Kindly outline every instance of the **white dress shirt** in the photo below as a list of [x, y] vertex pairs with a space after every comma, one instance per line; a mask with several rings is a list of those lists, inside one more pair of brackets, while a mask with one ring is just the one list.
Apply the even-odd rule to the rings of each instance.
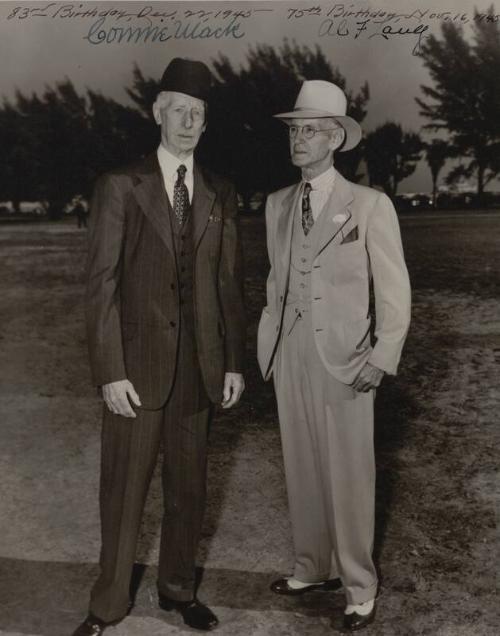
[[174, 186], [178, 176], [177, 170], [181, 164], [186, 167], [186, 172], [184, 181], [188, 190], [190, 203], [192, 202], [194, 182], [193, 173], [193, 164], [194, 162], [192, 153], [188, 158], [182, 160], [171, 153], [160, 143], [157, 153], [158, 159], [163, 177], [165, 188], [171, 205], [174, 198]]
[[[335, 168], [332, 166], [324, 172], [311, 180], [307, 182], [311, 184], [311, 189], [309, 197], [310, 201], [311, 209], [314, 221], [317, 220], [325, 204], [333, 189], [335, 181]], [[303, 178], [303, 183], [306, 182]]]

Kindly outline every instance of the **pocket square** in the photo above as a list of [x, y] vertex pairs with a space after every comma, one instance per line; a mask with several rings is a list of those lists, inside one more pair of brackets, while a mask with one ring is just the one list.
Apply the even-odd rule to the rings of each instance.
[[217, 223], [222, 221], [222, 218], [218, 216], [212, 214], [208, 217], [208, 221], [211, 222]]
[[344, 244], [353, 242], [359, 239], [359, 235], [358, 226], [355, 226], [347, 235], [342, 238], [341, 244]]

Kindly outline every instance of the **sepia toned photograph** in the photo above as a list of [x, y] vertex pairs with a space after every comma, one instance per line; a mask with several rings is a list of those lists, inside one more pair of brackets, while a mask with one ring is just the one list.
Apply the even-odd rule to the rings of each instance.
[[229, 636], [321, 636], [359, 632], [371, 636], [493, 636], [498, 633], [499, 541], [500, 197], [500, 10], [491, 0], [406, 0], [381, 2], [191, 1], [48, 2], [0, 2], [0, 321], [0, 635], [14, 636], [153, 636], [212, 632]]

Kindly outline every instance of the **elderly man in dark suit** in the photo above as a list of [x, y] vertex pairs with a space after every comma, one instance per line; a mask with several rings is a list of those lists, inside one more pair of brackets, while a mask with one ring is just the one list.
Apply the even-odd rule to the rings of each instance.
[[143, 508], [160, 447], [163, 451], [164, 516], [162, 526], [158, 578], [159, 605], [166, 610], [177, 609], [188, 626], [210, 631], [219, 623], [210, 609], [195, 599], [195, 561], [205, 503], [207, 435], [214, 403], [221, 402], [225, 409], [237, 403], [244, 388], [242, 372], [245, 341], [241, 254], [238, 235], [236, 194], [232, 185], [198, 165], [192, 155], [206, 126], [206, 102], [211, 82], [210, 70], [201, 62], [175, 58], [165, 70], [153, 109], [155, 121], [161, 128], [161, 143], [156, 153], [132, 166], [106, 174], [96, 185], [90, 214], [87, 319], [91, 366], [95, 384], [101, 387], [105, 404], [103, 422], [100, 499], [102, 533], [101, 572], [91, 592], [90, 613], [73, 636], [99, 636], [108, 625], [125, 617], [129, 607], [129, 587]]

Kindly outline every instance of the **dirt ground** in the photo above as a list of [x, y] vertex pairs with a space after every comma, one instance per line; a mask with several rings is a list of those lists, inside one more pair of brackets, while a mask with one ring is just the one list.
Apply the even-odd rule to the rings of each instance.
[[[377, 620], [365, 636], [495, 636], [500, 633], [497, 516], [499, 499], [498, 454], [500, 436], [498, 428], [500, 349], [500, 213], [448, 213], [401, 217], [404, 246], [413, 287], [413, 320], [398, 378], [387, 378], [377, 396], [376, 435], [378, 473], [376, 557], [382, 575]], [[99, 547], [99, 524], [97, 504], [100, 402], [89, 382], [83, 316], [83, 284], [87, 236], [70, 221], [58, 223], [0, 224], [0, 560], [0, 634], [12, 636], [57, 636], [71, 633], [86, 611], [89, 587], [96, 573]], [[344, 601], [342, 594], [309, 594], [299, 599], [276, 598], [267, 587], [277, 574], [290, 572], [293, 560], [276, 411], [271, 385], [262, 383], [255, 362], [256, 323], [263, 303], [266, 262], [263, 217], [242, 218], [246, 260], [246, 285], [250, 318], [247, 390], [239, 409], [219, 414], [211, 434], [209, 498], [199, 562], [202, 579], [199, 594], [220, 616], [220, 635], [267, 636], [321, 636], [338, 632]], [[156, 473], [151, 489], [138, 548], [135, 609], [118, 627], [108, 629], [110, 636], [150, 636], [189, 633], [178, 617], [157, 610], [154, 591], [162, 494]]]

